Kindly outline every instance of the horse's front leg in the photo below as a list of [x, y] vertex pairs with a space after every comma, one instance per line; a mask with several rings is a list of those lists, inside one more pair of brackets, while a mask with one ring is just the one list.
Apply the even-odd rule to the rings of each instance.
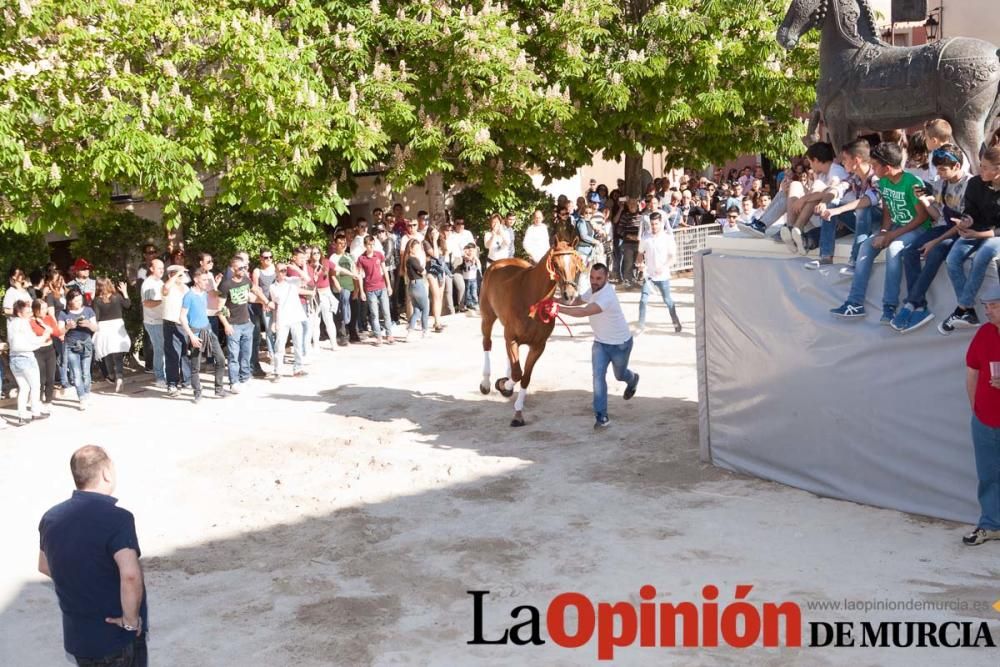
[[532, 373], [535, 364], [545, 349], [545, 340], [538, 344], [529, 346], [528, 354], [526, 359], [524, 372], [519, 381], [520, 385], [517, 398], [514, 405], [515, 412], [514, 417], [511, 422], [511, 427], [519, 427], [525, 425], [525, 421], [523, 415], [523, 410]]

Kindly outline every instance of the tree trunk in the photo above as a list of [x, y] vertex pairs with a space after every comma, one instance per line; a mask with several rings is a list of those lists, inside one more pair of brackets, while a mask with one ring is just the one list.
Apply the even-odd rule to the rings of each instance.
[[429, 204], [428, 208], [429, 220], [436, 224], [440, 224], [444, 222], [446, 213], [445, 208], [445, 196], [443, 176], [443, 172], [437, 171], [426, 177], [425, 183]]
[[630, 197], [640, 198], [642, 194], [642, 155], [626, 153], [624, 164], [625, 194]]

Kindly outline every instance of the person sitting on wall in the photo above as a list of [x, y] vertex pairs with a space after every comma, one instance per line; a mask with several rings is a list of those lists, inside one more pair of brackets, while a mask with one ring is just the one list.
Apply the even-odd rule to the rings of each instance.
[[[954, 242], [946, 260], [949, 276], [958, 301], [956, 309], [938, 328], [939, 333], [947, 335], [960, 328], [975, 328], [980, 324], [974, 308], [975, 298], [985, 279], [987, 271], [1000, 251], [1000, 169], [1000, 147], [992, 147], [985, 152], [980, 160], [980, 173], [969, 181], [965, 192], [964, 215], [957, 222], [959, 238]], [[969, 275], [965, 276], [964, 263], [971, 255], [973, 259]]]
[[841, 161], [848, 174], [848, 190], [839, 206], [826, 206], [820, 216], [823, 220], [820, 233], [820, 258], [804, 265], [805, 269], [814, 270], [833, 263], [837, 227], [841, 225], [854, 232], [854, 240], [848, 266], [841, 270], [841, 275], [853, 275], [859, 247], [871, 234], [871, 229], [882, 217], [878, 187], [878, 178], [871, 165], [870, 145], [866, 139], [859, 139], [845, 145], [841, 151]]
[[880, 232], [864, 241], [859, 251], [856, 269], [848, 298], [840, 307], [831, 310], [831, 314], [837, 317], [849, 319], [863, 319], [865, 315], [864, 299], [875, 258], [883, 249], [887, 249], [886, 270], [881, 323], [888, 326], [896, 314], [902, 277], [902, 252], [921, 236], [923, 230], [930, 228], [928, 211], [918, 197], [918, 188], [923, 189], [923, 183], [916, 177], [904, 171], [902, 149], [895, 143], [883, 142], [874, 149], [871, 155], [876, 173], [879, 177], [879, 188], [884, 206]]
[[[934, 182], [932, 194], [922, 194], [921, 199], [935, 222], [934, 226], [903, 252], [903, 265], [908, 287], [906, 302], [891, 323], [892, 330], [901, 333], [907, 333], [920, 328], [934, 319], [934, 315], [928, 308], [926, 294], [958, 235], [959, 229], [952, 220], [961, 217], [964, 208], [965, 192], [971, 177], [963, 168], [961, 152], [952, 144], [944, 144], [932, 152], [931, 162], [939, 176]], [[924, 266], [922, 271], [920, 261], [924, 257]]]
[[803, 234], [807, 225], [812, 223], [817, 227], [821, 226], [823, 213], [829, 205], [837, 206], [847, 190], [848, 174], [842, 166], [834, 162], [835, 154], [832, 144], [819, 141], [808, 148], [806, 155], [815, 176], [812, 188], [793, 205], [789, 205], [784, 229], [780, 233], [782, 239], [792, 252], [803, 255], [807, 252], [803, 238]]

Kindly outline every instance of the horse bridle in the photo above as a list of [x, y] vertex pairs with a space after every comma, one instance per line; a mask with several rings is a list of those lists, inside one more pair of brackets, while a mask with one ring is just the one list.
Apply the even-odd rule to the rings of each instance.
[[554, 251], [550, 251], [546, 262], [546, 266], [550, 279], [557, 283], [555, 285], [565, 292], [565, 285], [569, 284], [573, 284], [571, 280], [562, 278], [556, 268], [555, 258], [570, 254], [574, 255], [573, 262], [578, 271], [578, 274], [584, 270], [585, 266], [583, 258], [577, 253], [575, 249], [570, 248], [564, 250]]

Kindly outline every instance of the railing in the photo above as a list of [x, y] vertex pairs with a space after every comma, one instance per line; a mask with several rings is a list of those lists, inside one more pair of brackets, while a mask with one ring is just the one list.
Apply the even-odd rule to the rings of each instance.
[[707, 236], [722, 234], [722, 226], [716, 223], [689, 227], [679, 227], [674, 230], [674, 236], [677, 248], [677, 253], [671, 267], [672, 272], [676, 272], [692, 270], [694, 266], [693, 258], [696, 253], [707, 246]]

